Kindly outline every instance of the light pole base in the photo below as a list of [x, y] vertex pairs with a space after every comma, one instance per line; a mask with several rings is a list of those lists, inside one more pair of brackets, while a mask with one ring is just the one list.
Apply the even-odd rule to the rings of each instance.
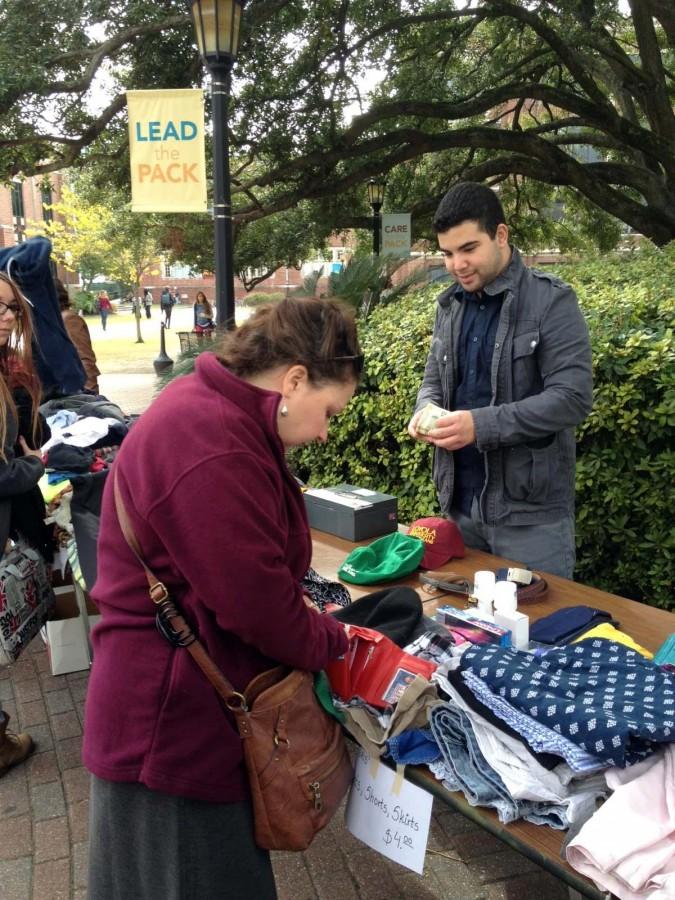
[[161, 375], [173, 368], [174, 362], [166, 353], [165, 342], [165, 328], [164, 323], [160, 323], [160, 353], [153, 362], [153, 366], [157, 375]]

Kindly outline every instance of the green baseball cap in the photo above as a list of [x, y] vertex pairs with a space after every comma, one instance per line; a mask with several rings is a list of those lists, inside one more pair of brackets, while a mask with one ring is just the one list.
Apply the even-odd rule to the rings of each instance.
[[345, 581], [357, 584], [370, 584], [388, 581], [408, 575], [419, 566], [426, 548], [425, 544], [421, 539], [394, 532], [374, 541], [369, 545], [357, 548], [350, 553], [342, 564], [337, 575]]

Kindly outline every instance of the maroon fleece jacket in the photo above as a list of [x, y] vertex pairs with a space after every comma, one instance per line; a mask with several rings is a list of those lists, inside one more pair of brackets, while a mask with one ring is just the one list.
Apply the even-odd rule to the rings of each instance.
[[243, 689], [252, 677], [280, 662], [315, 672], [348, 649], [343, 627], [331, 617], [319, 615], [305, 605], [299, 583], [311, 563], [311, 542], [302, 494], [287, 468], [276, 422], [280, 395], [254, 387], [229, 373], [213, 354], [205, 353], [198, 358], [194, 374], [174, 380], [135, 424], [121, 448], [104, 493], [98, 549], [98, 579], [92, 593], [103, 615], [93, 633], [94, 661], [88, 690], [83, 751], [84, 764], [98, 777], [114, 781], [140, 782], [157, 791], [216, 802], [235, 802], [244, 799], [246, 791], [240, 739], [231, 715], [223, 710], [215, 692], [187, 651], [173, 648], [158, 634], [143, 572], [124, 540], [114, 511], [112, 477], [116, 472], [127, 509], [147, 564], [167, 586], [208, 651], [237, 690]]

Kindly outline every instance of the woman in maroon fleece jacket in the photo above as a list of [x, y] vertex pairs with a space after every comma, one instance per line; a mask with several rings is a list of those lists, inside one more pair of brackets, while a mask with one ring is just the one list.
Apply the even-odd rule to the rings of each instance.
[[[329, 420], [346, 406], [355, 390], [362, 361], [353, 318], [335, 302], [289, 299], [261, 310], [238, 329], [225, 335], [219, 354], [202, 353], [193, 374], [175, 380], [160, 395], [127, 436], [114, 466], [122, 495], [146, 562], [178, 601], [208, 652], [239, 691], [256, 675], [280, 662], [316, 672], [348, 648], [342, 624], [307, 607], [299, 584], [311, 562], [311, 542], [302, 495], [284, 460], [286, 448], [327, 438]], [[98, 551], [98, 578], [93, 593], [103, 617], [93, 634], [95, 658], [88, 691], [83, 756], [92, 778], [89, 900], [211, 900], [217, 898], [261, 900], [276, 897], [269, 855], [255, 846], [240, 739], [233, 720], [189, 654], [172, 648], [157, 632], [144, 574], [126, 543], [116, 520], [110, 478], [104, 496]]]

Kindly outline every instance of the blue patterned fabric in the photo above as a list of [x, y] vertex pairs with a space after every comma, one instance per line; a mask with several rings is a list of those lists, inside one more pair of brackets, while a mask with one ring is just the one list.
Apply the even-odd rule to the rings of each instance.
[[526, 653], [494, 646], [473, 646], [465, 651], [459, 663], [461, 670], [471, 672], [512, 705], [566, 737], [589, 753], [622, 768], [647, 756], [657, 743], [675, 741], [675, 677], [624, 645], [600, 639], [589, 639], [579, 644], [552, 651], [540, 660]]
[[488, 685], [469, 671], [464, 671], [462, 676], [470, 689], [479, 700], [488, 707], [501, 719], [519, 733], [536, 753], [556, 754], [562, 758], [577, 775], [590, 774], [609, 767], [609, 763], [588, 753], [582, 748], [527, 713], [521, 712], [500, 696], [492, 693]]

